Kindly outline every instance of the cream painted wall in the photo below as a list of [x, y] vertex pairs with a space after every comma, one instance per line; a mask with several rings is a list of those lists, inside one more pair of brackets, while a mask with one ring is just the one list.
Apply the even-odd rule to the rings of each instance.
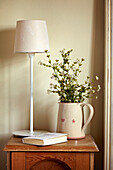
[[[69, 49], [73, 48], [72, 59], [84, 57], [85, 59], [85, 63], [83, 67], [83, 71], [81, 79], [88, 75], [92, 76], [97, 75], [101, 76], [100, 83], [103, 88], [103, 67], [104, 63], [103, 50], [103, 4], [103, 0], [97, 1], [99, 0], [56, 0], [18, 0], [0, 0], [0, 140], [1, 150], [7, 142], [13, 131], [25, 129], [29, 129], [29, 77], [30, 79], [29, 70], [30, 67], [29, 58], [27, 55], [14, 54], [13, 51], [15, 31], [16, 21], [23, 19], [39, 19], [46, 20], [47, 24], [52, 58], [53, 60], [57, 57], [59, 57], [59, 51], [63, 48]], [[45, 129], [49, 130], [54, 131], [56, 130], [58, 106], [58, 96], [51, 94], [47, 96], [47, 89], [49, 88], [51, 72], [49, 69], [44, 68], [37, 63], [41, 60], [46, 62], [46, 58], [44, 54], [37, 54], [34, 59], [34, 129]], [[97, 101], [91, 100], [95, 108], [95, 116], [90, 127], [89, 131], [95, 139], [102, 151], [102, 143], [103, 117], [102, 119], [103, 109], [103, 90], [99, 93], [99, 98]], [[6, 169], [6, 154], [0, 151], [0, 169]], [[96, 168], [102, 169], [102, 152], [96, 156]]]

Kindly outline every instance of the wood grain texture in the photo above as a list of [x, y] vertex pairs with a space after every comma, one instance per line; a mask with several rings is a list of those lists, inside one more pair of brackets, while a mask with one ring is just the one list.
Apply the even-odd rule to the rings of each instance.
[[36, 151], [38, 152], [43, 151], [47, 152], [45, 151], [61, 151], [68, 152], [66, 151], [75, 152], [97, 152], [99, 151], [98, 148], [95, 143], [93, 138], [92, 137], [88, 135], [88, 137], [87, 135], [84, 139], [74, 140], [68, 140], [68, 142], [64, 143], [57, 144], [49, 146], [41, 147], [31, 145], [23, 144], [22, 142], [22, 138], [18, 137], [11, 137], [11, 138], [6, 146], [5, 145], [4, 151], [17, 151], [15, 150], [22, 151]]
[[47, 153], [41, 152], [43, 153], [39, 152], [27, 152], [26, 155], [26, 170], [30, 170], [35, 164], [35, 168], [37, 167], [38, 169], [39, 165], [41, 168], [43, 164], [43, 162], [45, 167], [44, 170], [45, 170], [45, 168], [48, 170], [49, 170], [50, 167], [56, 169], [54, 168], [58, 166], [62, 169], [64, 168], [68, 170], [68, 169], [75, 170], [75, 169], [78, 170], [89, 170], [89, 153], [64, 153], [60, 152], [62, 153], [54, 152], [55, 153], [51, 152]]
[[11, 156], [10, 152], [7, 152], [7, 170], [10, 170], [11, 168], [11, 166], [10, 161], [11, 157], [10, 154]]
[[[90, 157], [89, 153], [81, 153], [83, 154], [79, 153], [77, 154], [76, 155], [76, 170], [90, 170], [90, 165], [89, 167], [90, 163], [89, 165]], [[73, 168], [73, 170], [74, 170], [74, 169]]]
[[45, 170], [71, 170], [71, 168], [63, 162], [60, 161], [55, 159], [46, 159], [41, 161], [40, 161], [33, 165], [30, 169], [31, 170], [38, 170], [36, 169]]
[[25, 170], [25, 152], [12, 152], [11, 157], [11, 169], [14, 170]]
[[90, 153], [90, 170], [94, 170], [94, 153]]
[[36, 169], [45, 170], [72, 170], [94, 170], [94, 152], [98, 152], [98, 149], [92, 137], [90, 136], [86, 136], [86, 138], [79, 140], [68, 140], [68, 142], [64, 143], [57, 144], [49, 146], [40, 147], [31, 145], [27, 145], [22, 143], [22, 138], [18, 137], [11, 137], [11, 138], [6, 146], [5, 145], [4, 151], [7, 151], [7, 170], [10, 166], [10, 161], [11, 163], [11, 169], [14, 170], [38, 170]]

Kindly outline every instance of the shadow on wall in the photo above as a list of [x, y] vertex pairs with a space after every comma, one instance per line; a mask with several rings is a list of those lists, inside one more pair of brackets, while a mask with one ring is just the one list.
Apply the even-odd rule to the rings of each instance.
[[14, 29], [10, 29], [8, 30], [4, 30], [0, 31], [0, 135], [0, 168], [1, 170], [5, 170], [6, 168], [6, 153], [2, 151], [3, 149], [3, 148], [9, 139], [11, 131], [11, 108], [10, 91], [10, 71], [11, 67], [10, 66], [12, 61], [13, 55], [14, 57], [13, 52], [14, 40], [15, 30]]
[[[29, 72], [30, 66], [29, 68], [30, 61], [28, 55], [16, 54], [16, 56], [14, 56], [14, 45], [15, 33], [15, 29], [11, 29], [7, 30], [4, 30], [0, 31], [0, 70], [0, 89], [1, 93], [0, 104], [1, 104], [0, 111], [0, 118], [2, 118], [2, 120], [0, 120], [0, 124], [2, 125], [2, 130], [1, 128], [0, 133], [4, 134], [5, 133], [10, 133], [15, 130], [29, 129], [29, 95], [30, 97], [29, 91], [30, 93], [29, 82], [30, 76]], [[49, 121], [48, 114], [49, 116], [51, 102], [50, 101], [48, 105], [47, 103], [47, 108], [42, 108], [43, 106], [44, 100], [40, 95], [39, 106], [37, 106], [37, 101], [39, 97], [36, 98], [35, 96], [39, 96], [35, 94], [40, 94], [41, 93], [37, 93], [37, 88], [34, 88], [35, 93], [34, 93], [34, 123], [35, 129], [39, 128], [40, 129], [42, 128], [47, 129], [51, 129], [51, 127], [49, 127]], [[47, 115], [44, 116], [47, 118], [46, 120], [42, 118], [43, 113]], [[37, 76], [34, 71], [34, 80], [36, 79], [37, 79]], [[40, 128], [39, 125], [37, 128], [37, 124], [36, 120], [37, 120], [39, 120]], [[41, 78], [40, 77], [43, 73], [39, 74], [39, 79]], [[39, 85], [40, 87], [42, 85], [39, 80]], [[45, 82], [42, 82], [44, 86], [45, 86]], [[34, 81], [34, 85], [37, 86], [37, 85]], [[15, 119], [19, 119], [16, 121], [15, 123]], [[39, 112], [37, 115], [37, 110]], [[37, 116], [39, 116], [39, 118], [37, 119]], [[41, 124], [40, 122], [41, 120], [42, 122]], [[22, 118], [23, 115], [23, 120]]]
[[95, 169], [103, 169], [103, 154], [104, 156], [103, 149], [103, 134], [104, 116], [104, 1], [100, 0], [102, 1], [95, 0], [97, 1], [94, 1], [94, 15], [93, 19], [92, 42], [92, 46], [91, 55], [92, 59], [91, 68], [92, 75], [96, 76], [96, 74], [100, 78], [97, 84], [100, 84], [101, 86], [101, 91], [96, 95], [98, 95], [98, 99], [97, 100], [93, 99], [92, 101], [92, 105], [93, 105], [95, 110], [94, 117], [91, 123], [91, 126], [90, 133], [94, 138], [99, 148], [99, 154], [98, 152], [95, 156]]
[[[14, 54], [13, 50], [14, 46], [14, 41], [15, 31], [14, 29], [5, 30], [1, 31], [0, 32], [0, 89], [1, 93], [0, 104], [0, 119], [2, 116], [2, 120], [0, 120], [0, 124], [2, 124], [2, 130], [3, 134], [5, 133], [9, 133], [11, 128], [11, 120], [10, 122], [11, 116], [11, 102], [10, 95], [11, 97], [10, 90], [10, 85], [11, 85], [10, 81], [10, 77], [11, 65]], [[5, 122], [5, 121], [7, 121], [7, 126]]]
[[[39, 95], [40, 97], [40, 102], [39, 100], [36, 104], [35, 102], [34, 113], [35, 113], [34, 118], [35, 118], [34, 121], [34, 129], [44, 129], [50, 131], [56, 131], [57, 120], [57, 116], [58, 110], [57, 105], [53, 104], [57, 102], [57, 100], [54, 95], [55, 94], [51, 94], [51, 95], [47, 97], [47, 95], [41, 97], [41, 95]], [[37, 94], [39, 94], [38, 92]]]
[[[24, 129], [26, 127], [27, 130], [28, 126], [28, 115], [27, 118], [26, 116], [29, 112], [29, 98], [29, 94], [28, 89], [29, 91], [28, 81], [29, 83], [28, 76], [29, 78], [28, 69], [28, 62], [29, 58], [20, 54], [18, 58], [18, 53], [15, 57], [14, 54], [14, 45], [15, 33], [15, 29], [7, 29], [9, 30], [4, 30], [0, 31], [0, 90], [1, 94], [0, 103], [1, 104], [0, 111], [0, 117], [2, 120], [0, 119], [0, 124], [2, 125], [0, 131], [1, 134], [11, 133], [12, 131]], [[26, 120], [26, 123], [24, 118], [25, 116]]]
[[6, 156], [7, 153], [3, 151], [3, 149], [7, 143], [8, 139], [9, 141], [10, 135], [0, 135], [0, 170], [6, 170], [7, 168], [7, 154]]

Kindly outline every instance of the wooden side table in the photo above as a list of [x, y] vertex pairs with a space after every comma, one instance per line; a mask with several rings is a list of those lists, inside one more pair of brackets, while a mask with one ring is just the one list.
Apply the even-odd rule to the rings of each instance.
[[99, 151], [92, 137], [91, 136], [87, 136], [83, 139], [79, 140], [70, 140], [69, 139], [67, 143], [54, 144], [56, 145], [40, 147], [31, 145], [23, 144], [22, 142], [22, 138], [18, 137], [11, 137], [11, 138], [8, 143], [3, 150], [7, 152], [7, 170], [57, 170], [93, 170], [94, 168], [94, 152], [98, 152]]

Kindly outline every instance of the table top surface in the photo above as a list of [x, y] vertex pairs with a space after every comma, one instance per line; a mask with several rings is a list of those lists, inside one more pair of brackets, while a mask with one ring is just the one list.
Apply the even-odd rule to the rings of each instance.
[[32, 145], [24, 144], [22, 143], [22, 139], [23, 138], [19, 137], [12, 136], [7, 144], [4, 148], [3, 150], [6, 151], [28, 151], [45, 152], [49, 151], [53, 152], [57, 151], [62, 152], [60, 151], [65, 152], [98, 152], [99, 150], [97, 146], [94, 141], [94, 140], [90, 135], [86, 135], [86, 137], [82, 139], [76, 140], [68, 140], [67, 142], [53, 145], [47, 146], [41, 146], [43, 147]]

